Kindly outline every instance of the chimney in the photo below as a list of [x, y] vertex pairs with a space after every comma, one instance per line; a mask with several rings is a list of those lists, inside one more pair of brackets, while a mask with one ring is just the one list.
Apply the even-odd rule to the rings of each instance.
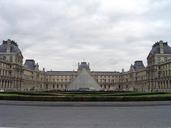
[[160, 54], [164, 54], [164, 42], [162, 41], [159, 42], [160, 50]]
[[9, 38], [7, 41], [7, 47], [6, 52], [9, 53], [11, 52], [11, 40]]

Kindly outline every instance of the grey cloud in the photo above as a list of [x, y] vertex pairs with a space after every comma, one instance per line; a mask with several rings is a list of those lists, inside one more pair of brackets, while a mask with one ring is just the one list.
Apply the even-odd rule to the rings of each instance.
[[146, 58], [154, 42], [162, 39], [166, 41], [171, 41], [170, 37], [171, 31], [170, 21], [171, 3], [169, 0], [133, 0], [128, 3], [123, 0], [118, 1], [116, 0], [74, 0], [27, 0], [21, 0], [0, 0], [0, 37], [0, 41], [10, 38], [18, 42], [25, 58], [33, 58], [40, 63], [40, 67], [44, 67], [48, 70], [52, 69], [55, 70], [72, 70], [77, 68], [77, 62], [82, 61], [84, 58], [91, 63], [92, 70], [120, 70], [123, 68], [129, 69], [130, 64], [137, 59], [141, 59], [146, 63]]

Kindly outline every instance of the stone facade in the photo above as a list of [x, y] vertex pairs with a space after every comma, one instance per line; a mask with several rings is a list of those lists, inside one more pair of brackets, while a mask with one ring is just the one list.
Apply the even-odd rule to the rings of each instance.
[[160, 41], [155, 43], [152, 47], [152, 49], [149, 54], [147, 58], [147, 65], [146, 68], [141, 60], [137, 61], [132, 65], [130, 67], [129, 71], [115, 72], [117, 71], [91, 71], [89, 63], [85, 62], [78, 63], [78, 69], [75, 71], [51, 71], [39, 70], [39, 65], [32, 59], [27, 59], [23, 65], [23, 57], [21, 52], [16, 42], [11, 40], [3, 41], [3, 42], [0, 46], [0, 90], [7, 91], [42, 91], [55, 90], [59, 90], [63, 91], [68, 90], [69, 87], [83, 69], [92, 76], [102, 90], [107, 91], [130, 91], [153, 92], [164, 92], [171, 91], [171, 48], [167, 42]]
[[12, 91], [21, 90], [22, 83], [23, 67], [22, 65], [23, 61], [23, 57], [21, 52], [19, 48], [18, 47], [17, 43], [11, 40], [6, 40], [8, 41], [3, 41], [2, 45], [0, 45], [0, 78], [0, 89], [5, 90], [10, 90]]

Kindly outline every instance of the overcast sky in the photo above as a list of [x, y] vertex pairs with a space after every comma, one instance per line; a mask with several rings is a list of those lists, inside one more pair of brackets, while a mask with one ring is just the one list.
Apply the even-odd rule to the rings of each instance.
[[146, 58], [153, 44], [157, 41], [162, 40], [167, 41], [171, 44], [171, 0], [0, 0], [0, 41], [10, 39], [15, 40], [18, 44], [23, 53], [24, 59], [31, 58], [35, 59], [39, 64], [41, 68], [44, 67], [48, 70], [70, 70], [77, 69], [77, 63], [84, 60], [90, 62], [91, 68], [93, 70], [119, 71], [124, 67], [127, 71], [131, 64], [136, 60], [143, 60], [146, 66]]

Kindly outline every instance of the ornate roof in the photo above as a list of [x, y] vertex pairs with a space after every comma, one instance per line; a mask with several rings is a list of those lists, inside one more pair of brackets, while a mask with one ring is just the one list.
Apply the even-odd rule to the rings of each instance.
[[135, 71], [140, 70], [145, 68], [145, 67], [142, 60], [138, 60], [134, 62], [134, 65], [131, 64], [130, 69], [130, 71]]
[[20, 49], [18, 47], [17, 43], [12, 40], [7, 39], [9, 40], [5, 41], [3, 41], [3, 42], [0, 46], [0, 52], [6, 52], [7, 51], [7, 47], [10, 46], [10, 52], [13, 53], [21, 53]]
[[159, 41], [160, 42], [156, 42], [153, 46], [150, 52], [150, 54], [159, 54], [160, 52], [160, 43], [164, 44], [163, 45], [164, 54], [171, 54], [171, 48], [168, 44], [167, 42]]
[[34, 70], [36, 67], [35, 60], [31, 59], [27, 59], [24, 64], [24, 68], [25, 67], [29, 69]]
[[81, 62], [81, 63], [82, 64], [78, 63], [78, 70], [82, 70], [83, 68], [87, 70], [90, 70], [89, 63], [85, 62]]
[[143, 61], [139, 60], [140, 61], [135, 61], [134, 66], [134, 68], [135, 70], [144, 69], [145, 67], [143, 63]]

